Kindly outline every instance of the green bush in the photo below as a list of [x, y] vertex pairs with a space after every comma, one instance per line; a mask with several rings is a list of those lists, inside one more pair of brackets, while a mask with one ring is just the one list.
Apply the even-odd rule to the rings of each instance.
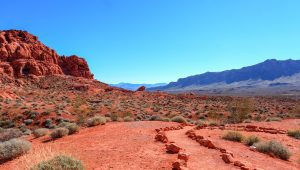
[[62, 155], [58, 155], [60, 156], [57, 156], [52, 159], [47, 161], [43, 161], [36, 165], [32, 168], [30, 169], [33, 170], [83, 170], [84, 168], [82, 163], [80, 160], [76, 160], [75, 158], [68, 156]]
[[135, 120], [129, 116], [127, 116], [122, 119], [126, 122], [130, 122]]
[[256, 136], [251, 136], [247, 137], [244, 141], [245, 144], [249, 146], [253, 146], [252, 145], [259, 142], [261, 140]]
[[171, 119], [172, 122], [183, 123], [187, 123], [186, 119], [184, 117], [180, 116], [176, 116], [172, 118]]
[[11, 139], [11, 140], [0, 143], [0, 161], [12, 159], [17, 157], [26, 153], [30, 150], [31, 146], [31, 143], [25, 140], [19, 139]]
[[17, 138], [22, 136], [22, 131], [21, 131], [18, 129], [10, 128], [12, 129], [5, 129], [1, 131], [3, 132], [0, 132], [0, 142], [4, 142], [14, 138]]
[[51, 138], [54, 139], [61, 138], [68, 135], [69, 134], [69, 130], [66, 128], [60, 127], [62, 128], [58, 128], [54, 129], [50, 135]]
[[35, 137], [37, 138], [47, 135], [48, 131], [48, 129], [44, 128], [40, 128], [33, 131], [34, 138]]
[[288, 131], [288, 136], [298, 139], [300, 139], [300, 129], [298, 130], [292, 130]]
[[270, 141], [266, 142], [262, 142], [255, 144], [256, 148], [259, 152], [265, 153], [272, 154], [279, 158], [284, 160], [288, 160], [291, 155], [291, 154], [287, 148], [285, 147], [280, 143], [276, 141]]
[[224, 135], [223, 136], [222, 138], [226, 140], [240, 142], [242, 141], [244, 137], [243, 136], [241, 133], [234, 131], [230, 131], [228, 132]]
[[86, 121], [88, 127], [90, 127], [100, 125], [104, 125], [106, 122], [106, 118], [101, 116], [95, 116], [93, 117], [88, 119], [87, 122]]

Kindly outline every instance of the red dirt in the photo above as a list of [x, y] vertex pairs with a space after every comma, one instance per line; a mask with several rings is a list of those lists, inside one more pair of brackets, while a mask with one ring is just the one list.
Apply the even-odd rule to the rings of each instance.
[[[127, 123], [110, 123], [106, 125], [83, 129], [77, 134], [73, 135], [54, 141], [43, 143], [48, 138], [38, 139], [32, 139], [33, 145], [33, 149], [36, 148], [44, 149], [46, 147], [50, 147], [62, 149], [60, 152], [64, 152], [73, 155], [82, 160], [87, 170], [106, 169], [147, 169], [151, 170], [156, 169], [171, 169], [172, 162], [176, 159], [176, 156], [171, 156], [164, 151], [164, 145], [154, 140], [155, 132], [154, 128], [159, 128], [167, 126], [178, 125], [174, 123], [154, 122], [129, 122]], [[24, 156], [14, 160], [13, 160], [2, 165], [0, 165], [0, 170], [17, 169], [23, 169], [23, 167], [19, 167], [24, 160]], [[30, 153], [25, 156], [30, 158]]]

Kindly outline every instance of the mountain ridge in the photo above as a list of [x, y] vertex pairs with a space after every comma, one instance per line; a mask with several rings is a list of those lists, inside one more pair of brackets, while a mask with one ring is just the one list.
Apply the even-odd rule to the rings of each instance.
[[255, 81], [259, 80], [266, 81], [273, 81], [281, 77], [286, 77], [294, 75], [300, 72], [300, 60], [291, 60], [293, 59], [284, 60], [268, 59], [263, 62], [250, 66], [243, 67], [239, 69], [235, 69], [227, 70], [219, 72], [208, 72], [201, 74], [185, 77], [187, 78], [181, 78], [176, 82], [172, 82], [167, 85], [149, 89], [147, 90], [153, 91], [157, 90], [168, 91], [174, 90], [178, 91], [182, 90], [183, 91], [189, 88], [189, 87], [193, 87], [194, 90], [198, 88], [199, 89], [204, 86], [209, 87], [207, 86], [222, 83], [227, 85], [233, 83], [242, 82], [250, 80]]

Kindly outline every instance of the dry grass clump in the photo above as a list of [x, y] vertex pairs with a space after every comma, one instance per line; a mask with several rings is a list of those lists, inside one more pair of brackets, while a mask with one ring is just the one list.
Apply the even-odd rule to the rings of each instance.
[[65, 128], [69, 130], [69, 134], [68, 132], [69, 135], [74, 134], [78, 132], [79, 132], [80, 127], [75, 123], [72, 123], [64, 122], [60, 124], [59, 123], [59, 127], [61, 127]]
[[90, 127], [100, 125], [104, 125], [106, 122], [106, 118], [102, 116], [95, 116], [93, 117], [88, 119], [86, 123], [88, 127]]
[[222, 138], [226, 140], [238, 142], [241, 142], [243, 139], [244, 138], [242, 134], [238, 132], [234, 131], [230, 131], [228, 132], [225, 134], [224, 134]]
[[236, 101], [231, 103], [228, 105], [228, 109], [230, 112], [229, 122], [234, 123], [240, 123], [247, 119], [250, 114], [254, 109], [254, 106], [252, 102], [248, 99], [244, 98], [245, 99], [240, 99]]
[[124, 122], [131, 122], [135, 120], [131, 117], [129, 116], [128, 116], [127, 116], [123, 118]]
[[180, 116], [176, 116], [172, 118], [171, 119], [172, 122], [183, 123], [187, 123], [186, 119], [183, 117], [179, 115]]
[[48, 129], [44, 128], [40, 128], [33, 131], [33, 133], [34, 137], [37, 138], [47, 135], [48, 131]]
[[267, 142], [262, 142], [255, 144], [256, 148], [259, 152], [271, 154], [279, 158], [284, 160], [288, 160], [291, 155], [290, 151], [280, 143], [276, 141], [269, 141]]
[[0, 142], [4, 142], [14, 138], [17, 138], [22, 136], [22, 132], [18, 129], [11, 128], [9, 129], [5, 129], [0, 132]]
[[296, 139], [300, 139], [300, 129], [296, 130], [289, 130], [288, 132], [288, 136], [292, 137]]
[[260, 138], [256, 136], [252, 136], [254, 135], [250, 136], [244, 139], [244, 143], [249, 146], [255, 145], [254, 144], [259, 142], [260, 140]]
[[51, 132], [50, 137], [53, 139], [61, 138], [68, 135], [69, 134], [69, 130], [66, 128], [59, 128], [55, 129]]
[[84, 169], [83, 165], [81, 161], [74, 158], [70, 156], [60, 155], [57, 156], [49, 160], [45, 161], [43, 161], [34, 166], [31, 170], [82, 170]]
[[25, 140], [21, 139], [11, 139], [11, 140], [0, 143], [0, 161], [3, 161], [15, 158], [26, 153], [30, 150], [31, 146], [31, 143]]

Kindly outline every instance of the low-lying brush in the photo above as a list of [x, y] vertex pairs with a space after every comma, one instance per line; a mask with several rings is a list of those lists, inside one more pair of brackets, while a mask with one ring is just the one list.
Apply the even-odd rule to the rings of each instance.
[[68, 135], [69, 134], [69, 130], [66, 128], [56, 128], [58, 129], [54, 129], [50, 135], [51, 138], [54, 139], [61, 138]]
[[25, 140], [19, 139], [11, 139], [11, 140], [0, 143], [0, 161], [3, 161], [12, 159], [17, 157], [26, 153], [30, 150], [31, 146], [31, 143]]
[[34, 137], [37, 138], [47, 135], [48, 131], [48, 129], [44, 128], [40, 128], [33, 131], [33, 133]]
[[292, 130], [288, 131], [288, 136], [298, 139], [300, 139], [300, 129], [298, 130]]
[[18, 129], [14, 129], [13, 128], [9, 129], [6, 129], [1, 132], [0, 133], [0, 142], [4, 142], [14, 138], [17, 138], [22, 136], [22, 132]]
[[284, 160], [288, 160], [291, 155], [291, 154], [287, 148], [285, 147], [280, 143], [276, 141], [269, 141], [267, 142], [262, 142], [255, 144], [256, 148], [259, 152], [271, 154], [279, 158]]
[[30, 169], [33, 170], [83, 170], [84, 168], [84, 167], [81, 161], [69, 156], [62, 155], [58, 155], [60, 156], [57, 156], [52, 159], [47, 161], [43, 161], [36, 165], [32, 168]]
[[252, 145], [259, 142], [261, 140], [256, 136], [251, 136], [247, 137], [244, 141], [245, 144], [249, 146], [253, 146]]
[[131, 122], [135, 120], [131, 117], [129, 116], [128, 116], [127, 116], [122, 119], [126, 122]]
[[171, 119], [172, 122], [183, 123], [187, 123], [186, 119], [184, 117], [180, 116], [176, 116], [172, 118]]
[[242, 134], [238, 132], [234, 131], [230, 131], [228, 132], [224, 135], [223, 136], [222, 138], [226, 140], [238, 142], [241, 142], [243, 139], [244, 138]]
[[59, 127], [61, 127], [65, 128], [69, 130], [69, 134], [68, 132], [69, 135], [74, 134], [80, 131], [78, 130], [80, 129], [78, 125], [75, 123], [71, 123], [65, 122], [60, 124], [59, 123]]
[[94, 116], [96, 117], [89, 118], [86, 123], [87, 123], [87, 126], [90, 127], [100, 125], [104, 125], [106, 122], [106, 118], [101, 116]]

